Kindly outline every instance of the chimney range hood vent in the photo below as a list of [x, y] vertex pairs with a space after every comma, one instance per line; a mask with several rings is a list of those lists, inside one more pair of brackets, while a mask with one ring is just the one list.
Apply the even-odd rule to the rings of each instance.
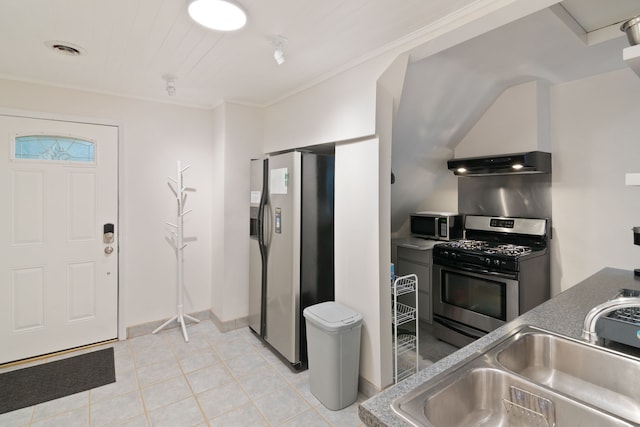
[[452, 159], [447, 162], [448, 167], [456, 176], [480, 176], [495, 175], [518, 174], [546, 174], [551, 173], [551, 154], [546, 152], [536, 151], [531, 152], [508, 154], [492, 156], [457, 159]]

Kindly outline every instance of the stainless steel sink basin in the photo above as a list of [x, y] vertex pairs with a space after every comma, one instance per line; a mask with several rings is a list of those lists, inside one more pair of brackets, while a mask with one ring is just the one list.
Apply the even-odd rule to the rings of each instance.
[[414, 425], [423, 426], [525, 426], [633, 426], [640, 422], [640, 360], [623, 356], [614, 352], [534, 328], [524, 327], [494, 345], [481, 354], [465, 363], [445, 371], [401, 398], [395, 400], [392, 405], [393, 410]]
[[542, 332], [531, 332], [513, 337], [497, 355], [498, 363], [508, 370], [535, 382], [571, 396], [582, 401], [611, 412], [640, 424], [640, 364], [638, 360], [627, 357], [576, 341]]

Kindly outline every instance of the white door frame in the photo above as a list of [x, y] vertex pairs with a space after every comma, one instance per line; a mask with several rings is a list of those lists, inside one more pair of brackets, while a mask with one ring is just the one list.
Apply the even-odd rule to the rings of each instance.
[[118, 248], [119, 252], [118, 261], [118, 315], [117, 313], [118, 323], [117, 328], [119, 341], [127, 339], [126, 326], [126, 301], [125, 297], [127, 289], [127, 239], [127, 225], [125, 219], [126, 206], [125, 169], [124, 142], [123, 144], [124, 130], [123, 123], [120, 121], [90, 117], [25, 110], [4, 108], [0, 107], [0, 115], [37, 119], [52, 120], [90, 124], [114, 126], [118, 128], [118, 163], [117, 167], [118, 185], [118, 205], [117, 209], [118, 229]]

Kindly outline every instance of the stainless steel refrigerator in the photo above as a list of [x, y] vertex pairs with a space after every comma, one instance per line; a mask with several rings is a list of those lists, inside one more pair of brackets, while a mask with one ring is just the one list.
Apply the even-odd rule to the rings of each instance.
[[293, 151], [269, 157], [265, 160], [252, 160], [251, 167], [249, 327], [258, 335], [294, 370], [306, 369], [307, 364], [306, 331], [302, 312], [307, 306], [334, 299], [334, 155]]

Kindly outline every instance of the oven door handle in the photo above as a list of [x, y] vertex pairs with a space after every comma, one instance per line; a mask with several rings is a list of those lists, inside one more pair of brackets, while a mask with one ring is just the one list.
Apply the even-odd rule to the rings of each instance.
[[483, 332], [467, 327], [456, 322], [449, 321], [443, 318], [439, 317], [435, 317], [434, 321], [439, 323], [446, 327], [475, 340], [480, 338], [487, 334]]
[[469, 264], [466, 263], [450, 262], [441, 263], [434, 260], [434, 264], [448, 269], [455, 269], [472, 273], [478, 274], [482, 274], [490, 276], [509, 279], [513, 280], [517, 280], [517, 273], [499, 272], [489, 270], [485, 268], [481, 268], [477, 265]]

